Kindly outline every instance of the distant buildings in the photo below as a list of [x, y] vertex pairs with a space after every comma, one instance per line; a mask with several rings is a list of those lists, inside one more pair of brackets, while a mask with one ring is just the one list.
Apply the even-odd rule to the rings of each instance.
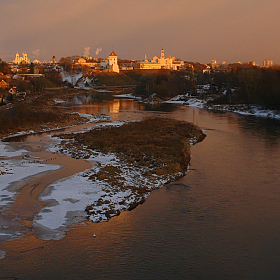
[[[159, 69], [176, 70], [188, 68], [188, 63], [171, 56], [165, 57], [164, 49], [161, 49], [160, 56], [154, 56], [152, 60], [148, 60], [146, 56], [144, 60], [139, 61], [131, 60], [122, 60], [118, 61], [118, 57], [114, 50], [111, 53], [106, 59], [94, 58], [87, 56], [79, 57], [81, 56], [76, 56], [68, 57], [64, 59], [67, 63], [68, 69], [65, 71], [106, 71], [119, 73], [122, 70], [130, 70], [137, 69], [146, 70], [153, 69], [151, 70]], [[29, 68], [30, 60], [25, 52], [20, 56], [18, 52], [17, 52], [13, 61], [8, 65], [12, 73], [23, 73], [25, 74], [29, 72], [33, 74], [44, 74], [54, 70], [59, 72], [66, 64], [63, 62], [57, 62], [55, 56], [53, 56], [51, 62], [41, 62], [35, 58], [33, 61], [33, 65]], [[233, 64], [228, 64], [224, 61], [220, 64], [214, 59], [209, 63], [201, 68], [202, 67], [194, 68], [209, 74], [212, 71], [224, 71]], [[270, 58], [263, 61], [263, 67], [267, 68], [273, 66], [273, 62]], [[248, 67], [261, 67], [254, 61], [249, 62], [243, 63], [241, 64]], [[197, 66], [200, 63], [196, 63]]]
[[162, 48], [160, 57], [156, 56], [155, 55], [151, 61], [150, 61], [146, 59], [143, 61], [139, 61], [135, 66], [136, 69], [162, 69], [177, 70], [181, 67], [184, 66], [184, 61], [177, 60], [176, 62], [175, 57], [168, 56], [170, 57], [166, 58], [164, 52], [164, 48], [163, 50]]
[[5, 90], [7, 90], [9, 88], [9, 84], [4, 80], [0, 81], [0, 89]]
[[214, 58], [211, 62], [211, 64], [210, 64], [212, 69], [215, 69], [217, 66], [217, 62]]
[[267, 60], [268, 59], [264, 60], [263, 65], [263, 67], [272, 67], [273, 65], [273, 61], [269, 59]]
[[147, 70], [154, 69], [161, 69], [161, 65], [159, 63], [155, 62], [148, 61], [146, 58], [144, 61], [139, 61], [135, 63], [135, 69]]
[[33, 64], [41, 64], [41, 63], [38, 59], [34, 59], [33, 62]]
[[106, 70], [110, 72], [114, 72], [119, 73], [120, 69], [119, 68], [118, 61], [118, 57], [114, 51], [113, 50], [109, 56], [108, 56], [106, 60], [102, 59], [96, 59], [81, 57], [79, 59], [75, 60], [75, 65], [80, 66], [84, 66], [88, 67], [92, 69], [99, 70]]

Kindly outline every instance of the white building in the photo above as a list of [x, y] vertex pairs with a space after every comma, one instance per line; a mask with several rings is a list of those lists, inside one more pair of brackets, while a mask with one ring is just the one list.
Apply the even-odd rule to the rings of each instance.
[[162, 48], [160, 57], [156, 56], [155, 55], [151, 61], [149, 61], [147, 60], [139, 62], [139, 66], [136, 68], [143, 69], [162, 69], [177, 70], [181, 67], [184, 66], [184, 62], [179, 60], [176, 61], [174, 57], [169, 56], [167, 59], [165, 56], [164, 51]]
[[263, 66], [266, 67], [272, 67], [273, 65], [273, 61], [270, 59], [266, 59], [265, 61], [264, 59]]
[[112, 51], [108, 58], [109, 71], [114, 72], [120, 73], [119, 72], [119, 68], [118, 64], [117, 57], [116, 53], [113, 51]]
[[19, 56], [19, 53], [16, 53], [16, 56], [14, 60], [12, 61], [16, 64], [20, 64], [22, 63], [29, 64], [30, 62], [29, 58], [27, 57], [27, 53], [22, 53], [22, 56]]

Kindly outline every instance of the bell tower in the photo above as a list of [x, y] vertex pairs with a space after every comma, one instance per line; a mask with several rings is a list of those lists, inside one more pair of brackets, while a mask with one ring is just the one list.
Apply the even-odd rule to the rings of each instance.
[[164, 49], [162, 47], [161, 54], [161, 58], [164, 59], [165, 57], [164, 53]]

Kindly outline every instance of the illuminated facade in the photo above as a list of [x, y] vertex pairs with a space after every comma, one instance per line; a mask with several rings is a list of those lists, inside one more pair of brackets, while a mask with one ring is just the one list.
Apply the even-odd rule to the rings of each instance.
[[150, 62], [154, 62], [159, 64], [161, 69], [171, 69], [173, 68], [172, 65], [175, 60], [175, 57], [168, 56], [170, 57], [166, 58], [165, 57], [164, 51], [162, 48], [160, 57], [156, 56], [154, 56], [152, 61]]
[[30, 62], [29, 58], [27, 57], [27, 53], [22, 53], [22, 56], [19, 56], [19, 53], [16, 53], [16, 56], [14, 60], [12, 61], [16, 64], [20, 64], [22, 63], [26, 64], [29, 64]]
[[164, 52], [164, 48], [163, 50], [162, 48], [160, 57], [156, 56], [155, 55], [151, 61], [148, 61], [146, 58], [144, 61], [140, 61], [137, 66], [138, 69], [162, 69], [177, 70], [181, 67], [184, 66], [184, 62], [179, 60], [177, 60], [176, 62], [175, 57], [168, 56], [170, 57], [166, 58]]
[[272, 67], [273, 65], [273, 61], [269, 59], [267, 60], [268, 59], [264, 60], [263, 65], [265, 67]]
[[118, 64], [117, 57], [116, 53], [113, 50], [112, 52], [109, 56], [108, 59], [109, 71], [114, 72], [120, 73], [119, 72], [119, 68]]

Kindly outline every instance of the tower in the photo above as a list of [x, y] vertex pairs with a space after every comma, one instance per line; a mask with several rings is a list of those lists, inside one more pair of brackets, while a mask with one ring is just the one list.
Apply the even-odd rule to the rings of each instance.
[[164, 53], [164, 49], [162, 47], [161, 54], [161, 58], [164, 59], [165, 57]]
[[16, 54], [15, 60], [12, 61], [16, 64], [19, 64], [20, 63], [20, 59], [18, 51]]
[[109, 59], [108, 64], [109, 62], [109, 67], [110, 71], [119, 73], [119, 67], [117, 61], [117, 56], [115, 52], [113, 50], [109, 56]]

